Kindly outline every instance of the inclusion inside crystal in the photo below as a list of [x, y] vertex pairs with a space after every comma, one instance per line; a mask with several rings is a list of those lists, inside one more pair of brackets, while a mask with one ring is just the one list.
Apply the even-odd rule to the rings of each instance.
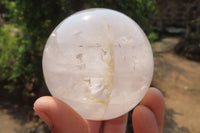
[[153, 59], [151, 47], [146, 36], [139, 26], [131, 19], [122, 13], [108, 9], [89, 9], [71, 15], [60, 23], [51, 34], [46, 44], [43, 55], [43, 70], [46, 83], [52, 95], [63, 101], [70, 106], [84, 118], [92, 120], [105, 120], [118, 117], [126, 113], [138, 104], [145, 94], [151, 82], [153, 71]]

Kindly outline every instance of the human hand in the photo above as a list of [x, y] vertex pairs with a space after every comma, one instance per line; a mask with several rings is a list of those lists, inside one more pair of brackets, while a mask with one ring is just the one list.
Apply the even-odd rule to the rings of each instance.
[[[34, 104], [34, 109], [39, 116], [43, 120], [48, 124], [50, 128], [53, 133], [100, 133], [101, 129], [104, 133], [125, 133], [127, 123], [128, 115], [129, 114], [126, 114], [117, 118], [109, 120], [103, 121], [95, 121], [87, 120], [83, 119], [80, 115], [76, 113], [73, 109], [63, 102], [53, 97], [48, 96], [44, 96], [36, 100]], [[162, 133], [163, 128], [164, 116], [164, 101], [163, 96], [160, 91], [154, 88], [150, 88], [147, 92], [145, 96], [140, 103], [134, 110], [132, 116], [132, 120], [134, 133]]]

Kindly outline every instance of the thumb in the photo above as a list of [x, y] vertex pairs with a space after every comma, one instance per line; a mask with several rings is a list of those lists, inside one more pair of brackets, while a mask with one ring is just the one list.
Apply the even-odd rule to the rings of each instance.
[[45, 121], [49, 126], [50, 127], [52, 132], [57, 133], [88, 133], [88, 127], [86, 121], [70, 107], [68, 105], [61, 101], [53, 97], [48, 96], [44, 96], [36, 100], [36, 101], [34, 104], [34, 108], [35, 112], [39, 115], [41, 119]]

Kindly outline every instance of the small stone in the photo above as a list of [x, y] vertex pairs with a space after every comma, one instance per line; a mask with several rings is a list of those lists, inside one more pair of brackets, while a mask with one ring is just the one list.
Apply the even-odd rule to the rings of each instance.
[[126, 113], [136, 106], [144, 96], [151, 82], [153, 73], [153, 59], [151, 47], [146, 36], [140, 27], [131, 19], [127, 16], [117, 11], [106, 9], [89, 9], [77, 13], [70, 16], [60, 23], [51, 34], [46, 44], [43, 55], [43, 70], [46, 83], [52, 95], [69, 105], [85, 119], [96, 120], [104, 120], [116, 118]]

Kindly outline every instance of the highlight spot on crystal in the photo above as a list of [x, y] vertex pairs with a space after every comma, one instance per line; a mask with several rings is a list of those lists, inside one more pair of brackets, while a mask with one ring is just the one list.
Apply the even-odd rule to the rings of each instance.
[[43, 70], [47, 86], [53, 96], [63, 101], [70, 106], [83, 117], [86, 119], [95, 120], [104, 120], [116, 118], [126, 113], [136, 106], [144, 96], [151, 82], [153, 73], [153, 57], [151, 47], [146, 36], [140, 27], [129, 17], [117, 11], [106, 9], [96, 8], [98, 9], [90, 9], [81, 11], [70, 16], [60, 23], [51, 34], [46, 44], [43, 55]]

